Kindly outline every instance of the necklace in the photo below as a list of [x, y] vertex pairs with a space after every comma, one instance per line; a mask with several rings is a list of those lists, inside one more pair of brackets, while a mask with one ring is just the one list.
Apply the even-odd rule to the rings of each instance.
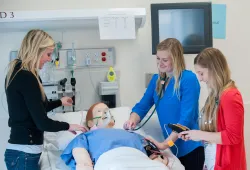
[[[213, 114], [211, 118], [204, 122], [205, 125], [210, 124], [211, 124], [216, 114]], [[202, 118], [203, 118], [204, 114], [204, 107], [200, 112], [199, 116], [200, 122]], [[219, 104], [219, 99], [220, 98], [216, 97], [215, 98], [216, 108]]]

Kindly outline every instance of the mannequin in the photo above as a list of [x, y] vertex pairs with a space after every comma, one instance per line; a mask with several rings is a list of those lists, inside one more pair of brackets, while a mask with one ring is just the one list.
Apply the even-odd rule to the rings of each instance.
[[[93, 170], [98, 157], [95, 155], [101, 155], [109, 150], [117, 148], [117, 146], [113, 147], [108, 144], [119, 143], [119, 147], [133, 147], [144, 152], [146, 154], [141, 141], [145, 138], [140, 135], [135, 133], [129, 132], [125, 130], [113, 128], [115, 121], [112, 115], [110, 114], [109, 109], [104, 103], [97, 103], [92, 105], [88, 111], [86, 117], [86, 124], [90, 131], [80, 135], [73, 139], [64, 152], [61, 157], [65, 162], [69, 162], [69, 157], [71, 160], [73, 155], [74, 160], [75, 161], [71, 164], [75, 166], [76, 170]], [[167, 157], [153, 154], [154, 155], [149, 156], [150, 159], [161, 162], [167, 166], [168, 165], [168, 161]], [[72, 150], [72, 155], [67, 156], [70, 151], [68, 150]], [[138, 146], [139, 144], [140, 149], [133, 146]], [[106, 133], [103, 136], [102, 133]], [[113, 134], [109, 136], [109, 133]], [[81, 143], [86, 143], [82, 145]]]
[[[103, 103], [97, 103], [93, 105], [89, 108], [89, 109], [86, 116], [86, 125], [90, 130], [94, 130], [97, 129], [96, 123], [97, 125], [97, 122], [99, 126], [103, 125], [103, 120], [102, 118], [98, 119], [94, 119], [92, 118], [103, 117], [105, 113], [105, 111], [109, 108]], [[73, 156], [76, 162], [76, 170], [92, 170], [94, 165], [93, 164], [90, 158], [90, 156], [88, 152], [85, 148], [74, 148], [72, 152], [73, 152]], [[115, 123], [114, 119], [112, 119], [106, 128], [111, 128], [113, 127]]]

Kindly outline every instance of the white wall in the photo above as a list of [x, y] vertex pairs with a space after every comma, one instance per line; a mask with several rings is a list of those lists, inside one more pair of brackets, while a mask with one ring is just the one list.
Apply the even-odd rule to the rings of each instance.
[[[136, 40], [117, 41], [100, 41], [96, 31], [87, 31], [66, 33], [63, 38], [63, 43], [70, 43], [64, 48], [69, 48], [72, 40], [76, 41], [76, 46], [83, 47], [115, 46], [117, 55], [117, 63], [115, 67], [116, 69], [120, 70], [121, 96], [122, 105], [133, 106], [140, 98], [144, 91], [144, 74], [148, 72], [156, 72], [155, 57], [151, 55], [151, 32], [150, 3], [169, 2], [191, 2], [187, 0], [128, 0], [124, 1], [120, 0], [113, 1], [109, 0], [70, 0], [45, 0], [41, 1], [35, 0], [0, 0], [1, 11], [10, 10], [40, 10], [90, 8], [108, 8], [143, 7], [147, 8], [147, 17], [145, 27], [139, 30], [138, 36]], [[249, 103], [250, 99], [250, 95], [249, 91], [250, 83], [247, 68], [249, 68], [250, 62], [249, 40], [250, 36], [249, 32], [250, 28], [249, 19], [247, 18], [250, 14], [249, 6], [250, 2], [246, 0], [217, 0], [213, 3], [222, 3], [227, 4], [227, 33], [226, 40], [214, 40], [214, 47], [216, 47], [223, 51], [227, 58], [232, 72], [232, 76], [236, 83], [242, 93], [245, 103]], [[0, 34], [0, 53], [1, 59], [0, 68], [2, 73], [8, 61], [9, 51], [18, 48], [24, 33], [4, 34]], [[250, 104], [246, 104], [245, 123], [245, 136], [247, 156], [249, 167], [250, 165], [250, 116]], [[0, 106], [0, 115], [1, 119], [0, 126], [1, 131], [4, 136], [0, 139], [7, 139], [9, 131], [6, 127], [7, 125], [6, 113]], [[196, 55], [185, 55], [185, 57], [188, 69], [193, 69], [193, 60]], [[0, 141], [0, 160], [3, 160], [3, 153], [6, 140]], [[203, 103], [206, 95], [206, 89], [202, 85], [201, 103]], [[60, 35], [60, 33], [51, 32], [51, 35], [57, 40], [62, 40]], [[2, 84], [2, 88], [0, 88], [1, 95], [3, 91], [4, 74], [0, 74], [0, 84]], [[0, 162], [0, 169], [4, 169], [4, 164]]]

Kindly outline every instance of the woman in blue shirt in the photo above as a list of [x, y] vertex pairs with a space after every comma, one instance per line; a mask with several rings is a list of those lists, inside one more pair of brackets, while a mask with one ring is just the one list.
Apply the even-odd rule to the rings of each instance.
[[183, 53], [183, 48], [181, 44], [177, 39], [170, 38], [161, 42], [157, 47], [157, 66], [160, 74], [155, 74], [152, 78], [147, 89], [142, 98], [133, 108], [129, 120], [124, 124], [125, 129], [134, 129], [137, 124], [142, 120], [153, 105], [155, 104], [160, 124], [163, 131], [163, 134], [166, 140], [162, 143], [152, 140], [160, 150], [166, 150], [169, 146], [169, 141], [173, 141], [178, 148], [178, 152], [175, 146], [170, 148], [174, 154], [177, 154], [177, 156], [185, 167], [186, 170], [202, 170], [204, 162], [204, 149], [201, 142], [197, 142], [191, 141], [185, 142], [179, 139], [178, 138], [178, 134], [167, 127], [167, 123], [178, 124], [188, 127], [190, 129], [198, 129], [198, 107], [200, 91], [200, 86], [196, 75], [192, 72], [185, 69], [185, 63]]

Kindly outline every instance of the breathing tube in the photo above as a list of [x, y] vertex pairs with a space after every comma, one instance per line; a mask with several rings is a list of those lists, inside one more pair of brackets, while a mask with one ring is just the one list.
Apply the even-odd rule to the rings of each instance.
[[[95, 117], [91, 120], [97, 119], [96, 128], [105, 128], [110, 122], [112, 118], [110, 111], [109, 110], [105, 112], [106, 117], [105, 115], [104, 119], [102, 116]], [[99, 119], [103, 119], [103, 123], [100, 125], [98, 125], [98, 121]]]

